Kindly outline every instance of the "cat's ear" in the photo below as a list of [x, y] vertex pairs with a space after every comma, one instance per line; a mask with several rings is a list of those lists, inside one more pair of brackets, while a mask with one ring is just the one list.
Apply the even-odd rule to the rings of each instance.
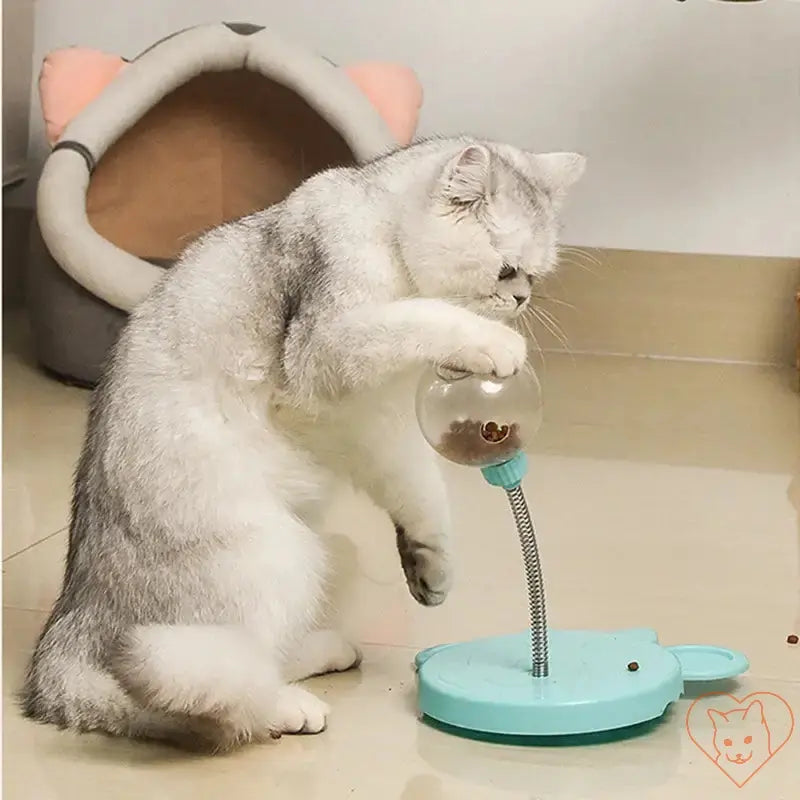
[[491, 190], [492, 178], [492, 165], [491, 154], [487, 148], [481, 145], [470, 145], [463, 150], [446, 165], [441, 178], [441, 188], [443, 194], [450, 202], [461, 205], [469, 205], [486, 199]]
[[716, 729], [728, 723], [728, 719], [725, 714], [715, 709], [708, 709], [707, 714], [711, 721], [715, 729]]
[[743, 719], [752, 722], [760, 722], [761, 724], [765, 724], [765, 717], [762, 703], [758, 700], [753, 700], [744, 711]]
[[422, 87], [413, 70], [403, 65], [383, 62], [362, 62], [343, 67], [346, 75], [363, 93], [385, 121], [397, 142], [402, 146], [409, 144], [414, 136], [423, 99]]
[[555, 152], [542, 154], [530, 154], [534, 171], [546, 186], [557, 205], [562, 203], [568, 191], [584, 174], [586, 166], [586, 157], [580, 154], [569, 152]]
[[74, 47], [53, 51], [45, 58], [39, 76], [39, 92], [47, 139], [51, 145], [58, 141], [67, 125], [116, 78], [127, 64], [121, 57], [86, 48]]

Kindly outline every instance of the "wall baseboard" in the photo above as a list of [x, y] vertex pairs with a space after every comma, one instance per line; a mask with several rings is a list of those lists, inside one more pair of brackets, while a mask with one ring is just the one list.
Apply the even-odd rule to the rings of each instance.
[[580, 252], [567, 248], [561, 269], [548, 281], [544, 292], [554, 299], [540, 301], [546, 312], [558, 321], [563, 337], [547, 330], [553, 324], [543, 319], [533, 325], [541, 349], [603, 354], [628, 355], [720, 362], [772, 364], [795, 364], [798, 341], [798, 317], [795, 296], [800, 286], [800, 259], [694, 255], [615, 250], [588, 250]]

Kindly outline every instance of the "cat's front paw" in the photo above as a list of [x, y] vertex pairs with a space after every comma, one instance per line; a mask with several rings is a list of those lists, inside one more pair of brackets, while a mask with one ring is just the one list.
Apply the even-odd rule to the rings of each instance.
[[515, 331], [498, 322], [486, 321], [485, 323], [472, 329], [462, 338], [463, 344], [454, 352], [448, 356], [442, 366], [448, 369], [480, 375], [494, 375], [500, 378], [510, 377], [520, 371], [525, 363], [527, 356], [527, 347], [525, 338]]
[[447, 553], [440, 547], [418, 541], [409, 535], [402, 526], [396, 526], [397, 548], [410, 593], [419, 604], [426, 606], [436, 606], [444, 602], [452, 583], [451, 570]]

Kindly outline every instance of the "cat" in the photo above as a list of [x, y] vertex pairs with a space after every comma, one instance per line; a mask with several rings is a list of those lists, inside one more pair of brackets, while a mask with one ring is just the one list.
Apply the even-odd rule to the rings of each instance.
[[527, 343], [513, 326], [529, 306], [533, 283], [556, 266], [559, 211], [568, 190], [584, 171], [584, 157], [569, 153], [532, 154], [508, 145], [463, 137], [424, 140], [360, 166], [333, 168], [307, 179], [281, 203], [212, 230], [190, 245], [165, 278], [131, 315], [90, 402], [87, 432], [75, 479], [64, 585], [32, 655], [21, 697], [27, 716], [74, 730], [162, 740], [198, 750], [220, 751], [287, 733], [314, 733], [325, 729], [330, 708], [296, 682], [306, 677], [357, 666], [361, 653], [338, 632], [318, 627], [327, 561], [315, 528], [335, 482], [344, 478], [386, 510], [394, 524], [401, 563], [411, 595], [424, 606], [442, 603], [451, 585], [448, 507], [442, 477], [415, 424], [413, 390], [425, 364], [506, 378], [524, 366]]
[[769, 726], [767, 724], [762, 703], [758, 700], [754, 700], [745, 708], [736, 708], [726, 712], [710, 708], [707, 712], [714, 728], [713, 745], [717, 755], [715, 761], [725, 772], [735, 778], [740, 773], [745, 779], [772, 756]]

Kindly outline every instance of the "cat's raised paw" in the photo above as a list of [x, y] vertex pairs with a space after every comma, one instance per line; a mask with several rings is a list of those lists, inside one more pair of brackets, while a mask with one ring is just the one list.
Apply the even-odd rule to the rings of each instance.
[[463, 339], [464, 344], [446, 359], [444, 366], [450, 369], [481, 375], [495, 375], [500, 378], [507, 378], [517, 373], [524, 366], [527, 356], [527, 343], [522, 335], [500, 323], [486, 320], [484, 325], [479, 326]]
[[436, 606], [444, 602], [452, 583], [449, 559], [443, 550], [416, 540], [409, 536], [402, 526], [396, 526], [397, 540], [397, 547], [409, 591], [416, 601], [425, 606]]

